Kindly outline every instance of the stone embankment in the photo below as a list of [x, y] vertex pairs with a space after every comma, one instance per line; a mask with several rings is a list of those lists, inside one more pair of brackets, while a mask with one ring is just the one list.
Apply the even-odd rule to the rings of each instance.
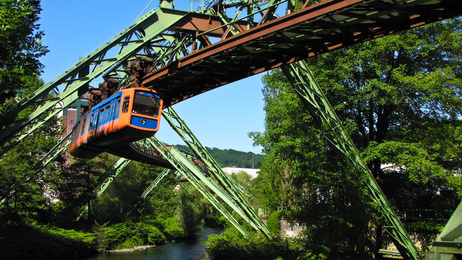
[[140, 246], [128, 249], [112, 250], [106, 251], [106, 253], [117, 253], [128, 252], [132, 252], [141, 250], [145, 250], [156, 246], [154, 245], [150, 245], [146, 246]]

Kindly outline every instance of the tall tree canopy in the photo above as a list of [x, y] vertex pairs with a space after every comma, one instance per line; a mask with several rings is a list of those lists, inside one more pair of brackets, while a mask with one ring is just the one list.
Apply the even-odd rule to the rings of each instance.
[[0, 3], [0, 118], [3, 126], [8, 118], [1, 115], [15, 103], [15, 97], [29, 94], [40, 85], [38, 77], [42, 71], [43, 65], [39, 62], [39, 58], [48, 52], [47, 48], [40, 43], [44, 32], [40, 31], [38, 22], [41, 9], [39, 0], [2, 0]]
[[[38, 59], [47, 52], [47, 48], [41, 45], [41, 39], [43, 32], [39, 31], [39, 25], [40, 1], [26, 0], [5, 0], [0, 2], [0, 131], [15, 119], [11, 114], [4, 113], [15, 104], [18, 99], [32, 92], [44, 83], [39, 79], [42, 67]], [[33, 167], [43, 155], [55, 144], [61, 133], [56, 120], [50, 120], [43, 128], [36, 131], [14, 148], [0, 158], [0, 192], [1, 198], [8, 197], [7, 207], [2, 209], [2, 213], [25, 216], [34, 216], [40, 218], [45, 209], [49, 206], [48, 202], [57, 196], [52, 191], [57, 181], [57, 164], [49, 165], [45, 171], [39, 171]], [[22, 112], [21, 116], [30, 113], [30, 108]]]
[[[462, 75], [461, 66], [462, 44], [461, 20], [457, 18], [417, 28], [411, 31], [390, 36], [331, 53], [310, 61], [311, 67], [319, 82], [325, 89], [327, 96], [341, 118], [355, 127], [352, 136], [357, 146], [362, 150], [375, 176], [381, 179], [386, 172], [399, 170], [415, 183], [428, 184], [440, 177], [450, 177], [450, 172], [460, 167], [461, 149], [461, 124], [460, 117], [462, 113]], [[385, 164], [396, 166], [390, 170], [384, 172], [383, 168]]]

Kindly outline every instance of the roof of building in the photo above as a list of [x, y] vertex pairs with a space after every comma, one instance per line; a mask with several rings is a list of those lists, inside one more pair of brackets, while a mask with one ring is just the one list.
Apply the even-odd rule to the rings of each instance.
[[223, 172], [230, 174], [236, 173], [242, 171], [243, 171], [249, 174], [252, 178], [256, 178], [258, 175], [258, 171], [259, 173], [260, 169], [246, 168], [228, 167], [224, 167], [223, 169], [222, 167]]

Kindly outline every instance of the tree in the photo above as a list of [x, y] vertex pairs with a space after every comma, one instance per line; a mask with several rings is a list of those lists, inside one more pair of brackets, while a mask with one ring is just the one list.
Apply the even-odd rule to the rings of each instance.
[[312, 118], [301, 102], [294, 90], [289, 85], [287, 80], [280, 71], [276, 70], [264, 77], [264, 90], [266, 118], [265, 133], [251, 133], [256, 143], [263, 146], [266, 157], [259, 175], [254, 183], [253, 190], [262, 192], [255, 195], [267, 206], [288, 206], [288, 210], [283, 213], [287, 216], [295, 219], [306, 225], [307, 238], [305, 242], [307, 250], [319, 254], [326, 254], [333, 259], [338, 258], [353, 257], [357, 259], [368, 258], [372, 246], [368, 224], [371, 219], [370, 213], [370, 206], [364, 203], [366, 194], [363, 188], [357, 186], [360, 181], [360, 175], [353, 171], [351, 166], [339, 152], [331, 147], [324, 139], [320, 139], [321, 132], [312, 122]]
[[41, 221], [48, 221], [50, 216], [53, 215], [53, 200], [57, 199], [58, 195], [55, 190], [59, 185], [62, 174], [59, 166], [64, 163], [63, 158], [59, 157], [52, 163], [41, 170], [35, 167], [41, 157], [47, 153], [56, 143], [62, 133], [59, 127], [57, 120], [50, 120], [44, 127], [36, 131], [12, 149], [3, 155], [0, 161], [0, 195], [2, 199], [6, 197], [5, 206], [0, 209], [0, 217], [3, 213], [7, 221], [19, 221], [25, 218], [30, 218]]
[[40, 5], [40, 1], [34, 0], [6, 0], [0, 2], [0, 121], [2, 126], [8, 125], [15, 119], [3, 114], [16, 103], [15, 97], [25, 97], [39, 87], [36, 83], [42, 70], [43, 66], [38, 59], [49, 51], [41, 43], [41, 39], [43, 32], [39, 30], [39, 14], [41, 10]]
[[459, 119], [462, 112], [462, 100], [461, 96], [462, 78], [461, 63], [462, 47], [461, 20], [457, 18], [418, 28], [405, 33], [396, 34], [332, 53], [310, 61], [314, 74], [318, 76], [318, 82], [324, 87], [328, 97], [342, 119], [355, 125], [356, 129], [352, 136], [359, 149], [363, 151], [374, 175], [381, 180], [389, 172], [382, 169], [384, 164], [393, 164], [413, 182], [421, 184], [434, 184], [434, 189], [441, 185], [441, 180], [450, 180], [451, 171], [460, 167], [461, 149], [461, 123]]
[[182, 189], [180, 192], [180, 204], [178, 208], [177, 207], [177, 212], [176, 216], [177, 220], [181, 225], [184, 231], [186, 238], [196, 238], [196, 232], [198, 231], [201, 224], [200, 221], [200, 213], [198, 207], [193, 203], [194, 199], [190, 196]]

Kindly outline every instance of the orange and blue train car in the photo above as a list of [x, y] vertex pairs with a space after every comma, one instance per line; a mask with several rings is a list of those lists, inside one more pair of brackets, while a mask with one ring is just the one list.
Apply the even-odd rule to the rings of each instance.
[[145, 88], [129, 88], [117, 92], [110, 97], [93, 107], [82, 116], [77, 122], [73, 128], [72, 141], [70, 149], [70, 153], [74, 156], [82, 158], [92, 158], [100, 153], [111, 149], [120, 147], [132, 142], [148, 137], [152, 136], [158, 131], [161, 117], [161, 113], [163, 106], [163, 101], [161, 95], [153, 90]]

